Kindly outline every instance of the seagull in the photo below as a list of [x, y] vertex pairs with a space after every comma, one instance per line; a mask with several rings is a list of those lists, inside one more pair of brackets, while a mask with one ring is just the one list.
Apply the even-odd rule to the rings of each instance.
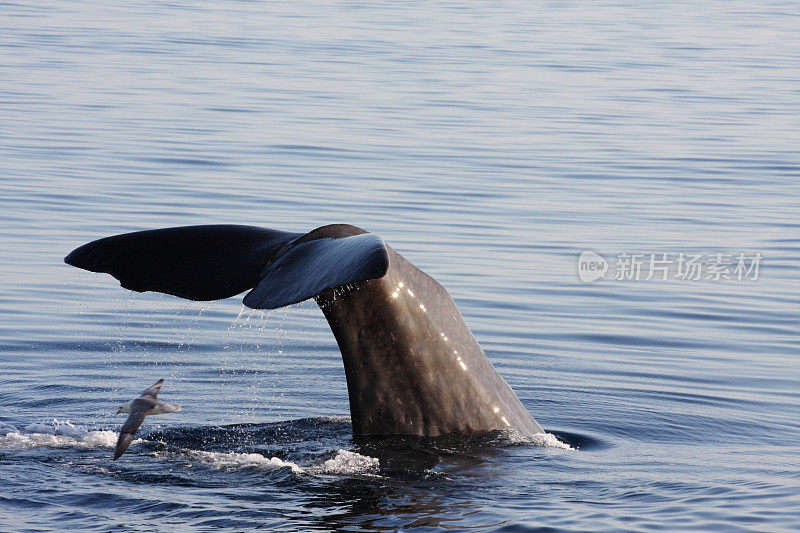
[[154, 415], [181, 411], [181, 406], [168, 404], [156, 399], [165, 379], [160, 379], [151, 387], [143, 391], [139, 397], [130, 401], [118, 408], [117, 415], [124, 413], [129, 415], [121, 429], [114, 453], [114, 460], [118, 459], [127, 449], [132, 441], [136, 433], [148, 415]]

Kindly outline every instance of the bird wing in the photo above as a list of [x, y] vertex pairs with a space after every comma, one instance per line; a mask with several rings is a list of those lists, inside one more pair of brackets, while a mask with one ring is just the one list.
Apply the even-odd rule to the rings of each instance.
[[161, 414], [177, 412], [181, 411], [182, 408], [181, 405], [168, 404], [157, 399], [153, 408], [154, 412], [153, 414]]
[[144, 420], [147, 415], [147, 411], [152, 407], [152, 401], [144, 401], [137, 399], [132, 404], [131, 413], [121, 428], [119, 437], [116, 446], [114, 456], [114, 461], [126, 451]]
[[161, 388], [164, 382], [164, 379], [160, 379], [152, 386], [141, 393], [141, 397], [149, 397], [155, 399], [160, 391]]

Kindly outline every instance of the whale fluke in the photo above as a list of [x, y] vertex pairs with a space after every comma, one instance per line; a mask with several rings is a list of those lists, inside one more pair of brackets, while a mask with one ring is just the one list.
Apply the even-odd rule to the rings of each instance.
[[157, 291], [194, 300], [210, 300], [230, 297], [250, 289], [243, 304], [257, 309], [276, 308], [314, 298], [328, 321], [343, 355], [354, 435], [411, 435], [434, 436], [456, 433], [464, 434], [512, 429], [528, 436], [544, 432], [492, 365], [464, 321], [454, 301], [440, 284], [409, 262], [376, 235], [354, 226], [338, 224], [321, 227], [305, 234], [234, 225], [194, 226], [143, 231], [99, 239], [77, 248], [64, 259], [68, 264], [96, 272], [106, 272], [118, 279], [123, 287], [137, 291]]
[[120, 281], [122, 287], [138, 292], [155, 291], [199, 301], [223, 299], [255, 288], [245, 299], [245, 304], [253, 308], [277, 308], [307, 300], [325, 290], [347, 284], [383, 276], [388, 268], [388, 253], [381, 238], [350, 226], [338, 225], [328, 226], [307, 234], [293, 233], [241, 225], [207, 225], [142, 231], [99, 239], [77, 248], [64, 259], [66, 263], [86, 270], [111, 274]]
[[269, 264], [257, 286], [245, 296], [243, 303], [248, 307], [260, 309], [273, 309], [300, 302], [316, 296], [324, 291], [348, 284], [381, 277], [385, 275], [389, 265], [388, 251], [382, 239], [375, 234], [365, 233], [338, 238], [324, 237], [302, 242], [295, 241], [290, 248]]

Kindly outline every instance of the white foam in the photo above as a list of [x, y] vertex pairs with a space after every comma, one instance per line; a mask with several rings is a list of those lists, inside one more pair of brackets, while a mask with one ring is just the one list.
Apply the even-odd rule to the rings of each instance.
[[[118, 439], [118, 433], [111, 430], [103, 430], [99, 431], [90, 431], [81, 440], [82, 444], [86, 446], [99, 447], [108, 447], [110, 448], [115, 447]], [[131, 444], [136, 444], [142, 441], [140, 439], [135, 439]]]
[[296, 464], [290, 461], [285, 461], [276, 457], [268, 458], [263, 455], [256, 453], [216, 452], [211, 452], [191, 450], [188, 453], [190, 457], [197, 460], [201, 463], [220, 470], [253, 467], [271, 469], [289, 467], [294, 473], [302, 473], [303, 469]]
[[[10, 432], [0, 436], [0, 449], [9, 450], [20, 450], [38, 447], [60, 447], [91, 448], [106, 447], [110, 448], [115, 446], [118, 436], [116, 432], [108, 430], [102, 431], [91, 431], [80, 437], [75, 437], [63, 435], [57, 435], [50, 433], [32, 433]], [[134, 443], [141, 442], [138, 438]]]
[[[65, 421], [54, 419], [49, 423], [33, 423], [20, 430], [11, 425], [5, 424], [0, 425], [0, 449], [9, 450], [21, 450], [39, 447], [70, 447], [81, 448], [114, 447], [118, 437], [118, 433], [110, 430], [100, 430], [88, 431], [85, 427], [74, 424], [67, 420]], [[141, 442], [138, 438], [134, 443]]]
[[512, 444], [529, 445], [548, 447], [570, 450], [575, 450], [572, 446], [558, 439], [555, 435], [548, 433], [541, 433], [533, 435], [525, 435], [513, 430], [505, 432], [505, 436], [509, 439]]
[[18, 433], [19, 431], [15, 426], [1, 422], [0, 423], [0, 436], [7, 435], [5, 434], [12, 433]]
[[379, 465], [379, 459], [368, 456], [362, 455], [356, 452], [340, 449], [335, 457], [327, 460], [323, 463], [309, 468], [313, 473], [336, 474], [343, 474], [348, 475], [375, 472]]
[[270, 458], [258, 453], [220, 452], [212, 452], [196, 450], [183, 450], [190, 460], [220, 470], [234, 470], [244, 468], [260, 468], [267, 469], [290, 468], [294, 473], [347, 475], [369, 473], [377, 470], [379, 459], [362, 455], [355, 452], [340, 449], [334, 457], [320, 464], [308, 466], [304, 468], [293, 462], [274, 457]]
[[68, 420], [63, 421], [55, 418], [49, 424], [39, 423], [30, 424], [24, 428], [27, 433], [33, 433], [57, 435], [70, 436], [68, 437], [78, 438], [87, 433], [87, 429], [83, 426], [79, 426], [72, 423]]
[[538, 446], [550, 447], [570, 450], [574, 450], [574, 448], [568, 444], [558, 439], [555, 435], [548, 433], [542, 433], [530, 437], [531, 443]]

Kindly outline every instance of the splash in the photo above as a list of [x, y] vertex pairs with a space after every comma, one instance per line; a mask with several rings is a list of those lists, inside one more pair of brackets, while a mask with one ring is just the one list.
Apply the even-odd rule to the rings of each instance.
[[[69, 420], [63, 421], [54, 418], [51, 423], [38, 423], [30, 424], [22, 430], [7, 424], [0, 424], [0, 449], [7, 450], [22, 450], [40, 447], [68, 447], [84, 449], [97, 448], [114, 448], [118, 437], [118, 433], [110, 430], [96, 430], [88, 431], [85, 427], [72, 424]], [[134, 443], [142, 442], [138, 438]]]
[[295, 474], [328, 475], [348, 475], [372, 473], [377, 471], [379, 460], [356, 452], [340, 449], [333, 458], [326, 460], [320, 464], [316, 464], [303, 467], [294, 462], [274, 457], [267, 457], [258, 453], [222, 452], [213, 452], [197, 450], [183, 450], [189, 460], [219, 470], [227, 471], [250, 468], [270, 470], [288, 468]]
[[376, 472], [379, 465], [379, 459], [373, 457], [362, 455], [356, 452], [340, 449], [334, 457], [325, 461], [321, 464], [308, 468], [312, 473], [350, 475]]
[[302, 473], [304, 470], [295, 463], [289, 461], [285, 461], [275, 457], [268, 458], [263, 455], [256, 453], [216, 452], [212, 452], [192, 450], [188, 451], [189, 459], [193, 459], [203, 464], [219, 470], [226, 470], [242, 468], [263, 468], [268, 469], [285, 468], [289, 468], [295, 473]]
[[557, 438], [556, 436], [550, 433], [541, 433], [533, 435], [524, 435], [514, 430], [509, 430], [503, 433], [503, 437], [507, 439], [511, 444], [518, 445], [528, 445], [555, 448], [569, 450], [576, 450], [573, 447]]
[[571, 450], [576, 450], [572, 446], [560, 440], [554, 435], [550, 433], [540, 433], [527, 438], [531, 444], [538, 446], [548, 447]]

